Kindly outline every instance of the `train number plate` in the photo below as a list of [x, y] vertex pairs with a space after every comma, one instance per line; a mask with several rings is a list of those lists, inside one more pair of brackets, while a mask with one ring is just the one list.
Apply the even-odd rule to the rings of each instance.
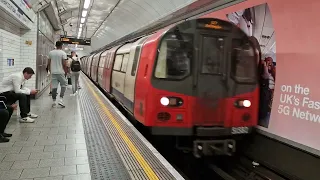
[[245, 134], [249, 133], [249, 127], [232, 127], [231, 132], [231, 134]]

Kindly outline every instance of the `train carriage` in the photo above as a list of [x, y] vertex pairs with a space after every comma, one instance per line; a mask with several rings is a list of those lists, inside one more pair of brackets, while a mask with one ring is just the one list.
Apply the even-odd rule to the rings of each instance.
[[[95, 57], [100, 56], [104, 59], [104, 70], [98, 72], [102, 75], [102, 88], [111, 94], [134, 116], [137, 121], [150, 128], [153, 135], [168, 135], [180, 137], [193, 137], [195, 154], [212, 154], [211, 147], [223, 154], [229, 154], [235, 151], [235, 141], [233, 135], [250, 133], [251, 128], [257, 124], [258, 110], [258, 99], [257, 56], [254, 45], [243, 31], [231, 23], [223, 20], [211, 18], [198, 18], [171, 25], [152, 34], [130, 42], [123, 43], [104, 52], [99, 52]], [[86, 72], [96, 82], [94, 73]], [[88, 59], [88, 69], [91, 64], [92, 54]]]

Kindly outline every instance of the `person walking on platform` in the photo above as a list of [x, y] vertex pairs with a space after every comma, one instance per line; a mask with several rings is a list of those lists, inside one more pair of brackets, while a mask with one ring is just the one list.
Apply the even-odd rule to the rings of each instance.
[[65, 107], [63, 100], [64, 95], [68, 83], [67, 82], [66, 76], [67, 72], [67, 65], [66, 67], [67, 59], [67, 55], [62, 49], [62, 45], [64, 44], [60, 41], [56, 41], [56, 49], [49, 52], [49, 60], [48, 65], [49, 65], [48, 69], [51, 73], [51, 75], [52, 81], [51, 79], [52, 87], [52, 96], [53, 102], [52, 107], [56, 107], [57, 87], [58, 89], [59, 82], [61, 87], [60, 95], [60, 99], [58, 103], [61, 107]]
[[72, 88], [73, 94], [71, 94], [71, 96], [75, 96], [77, 94], [79, 86], [79, 77], [81, 69], [81, 64], [79, 60], [74, 51], [71, 52], [72, 59], [71, 66], [70, 64], [71, 74]]
[[31, 123], [35, 122], [33, 118], [37, 118], [39, 116], [30, 112], [30, 95], [34, 95], [38, 93], [38, 90], [35, 89], [31, 90], [25, 87], [25, 82], [29, 79], [35, 74], [32, 68], [28, 67], [27, 67], [21, 72], [15, 73], [5, 77], [1, 83], [0, 86], [0, 96], [5, 96], [9, 105], [15, 104], [16, 101], [19, 101], [20, 112], [20, 116], [21, 116], [20, 122]]

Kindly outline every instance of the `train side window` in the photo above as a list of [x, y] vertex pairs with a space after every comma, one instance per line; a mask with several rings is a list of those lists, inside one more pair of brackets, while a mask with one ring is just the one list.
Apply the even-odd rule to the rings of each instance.
[[120, 71], [123, 58], [123, 55], [117, 55], [115, 59], [114, 65], [113, 69], [117, 71]]
[[106, 61], [105, 64], [107, 69], [109, 69], [108, 65], [110, 60], [109, 55], [109, 53], [107, 53], [105, 57]]
[[99, 63], [99, 67], [104, 67], [105, 62], [106, 58], [106, 55], [102, 56], [101, 57]]
[[193, 41], [192, 36], [188, 36], [187, 34], [183, 34], [179, 32], [171, 33], [165, 35], [162, 40], [160, 46], [158, 50], [158, 54], [155, 71], [154, 75], [156, 78], [165, 79], [180, 80], [184, 78], [190, 74], [190, 67], [193, 51]]
[[210, 37], [206, 36], [202, 38], [202, 64], [201, 73], [206, 74], [222, 74], [222, 69], [224, 57], [224, 52], [225, 42], [224, 38], [220, 37]]
[[113, 52], [112, 51], [109, 55], [108, 59], [109, 59], [107, 67], [108, 69], [111, 68], [111, 64], [113, 60], [114, 54], [113, 56]]
[[143, 45], [138, 45], [135, 50], [135, 56], [134, 54], [133, 64], [131, 72], [131, 76], [135, 76], [137, 67], [138, 60], [140, 56], [141, 50], [141, 46]]
[[231, 59], [232, 63], [231, 68], [231, 76], [236, 80], [239, 82], [253, 83], [256, 81], [257, 75], [257, 68], [253, 46], [250, 44], [248, 40], [238, 39], [233, 39], [232, 42], [232, 50]]
[[129, 54], [125, 54], [123, 58], [122, 67], [121, 65], [121, 70], [122, 72], [126, 72], [128, 62], [129, 58]]

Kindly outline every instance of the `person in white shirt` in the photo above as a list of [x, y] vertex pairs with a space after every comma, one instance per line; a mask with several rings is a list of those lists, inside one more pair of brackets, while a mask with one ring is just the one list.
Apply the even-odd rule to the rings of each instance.
[[31, 90], [24, 86], [27, 79], [28, 80], [35, 74], [32, 68], [28, 67], [27, 67], [21, 72], [15, 73], [8, 76], [4, 77], [1, 83], [0, 84], [0, 96], [4, 96], [7, 98], [8, 104], [13, 105], [11, 104], [15, 104], [16, 101], [19, 101], [20, 112], [20, 116], [21, 116], [20, 122], [31, 123], [35, 122], [33, 118], [37, 118], [39, 116], [30, 112], [30, 95], [34, 95], [38, 93], [38, 90], [35, 89]]
[[66, 90], [67, 85], [68, 85], [66, 77], [67, 72], [67, 64], [66, 66], [67, 60], [67, 55], [62, 49], [62, 45], [64, 44], [60, 41], [56, 41], [56, 49], [49, 52], [48, 69], [51, 73], [52, 96], [53, 102], [52, 107], [56, 107], [57, 87], [58, 89], [59, 82], [61, 87], [60, 95], [60, 99], [58, 103], [61, 107], [65, 107], [63, 100], [64, 94]]

